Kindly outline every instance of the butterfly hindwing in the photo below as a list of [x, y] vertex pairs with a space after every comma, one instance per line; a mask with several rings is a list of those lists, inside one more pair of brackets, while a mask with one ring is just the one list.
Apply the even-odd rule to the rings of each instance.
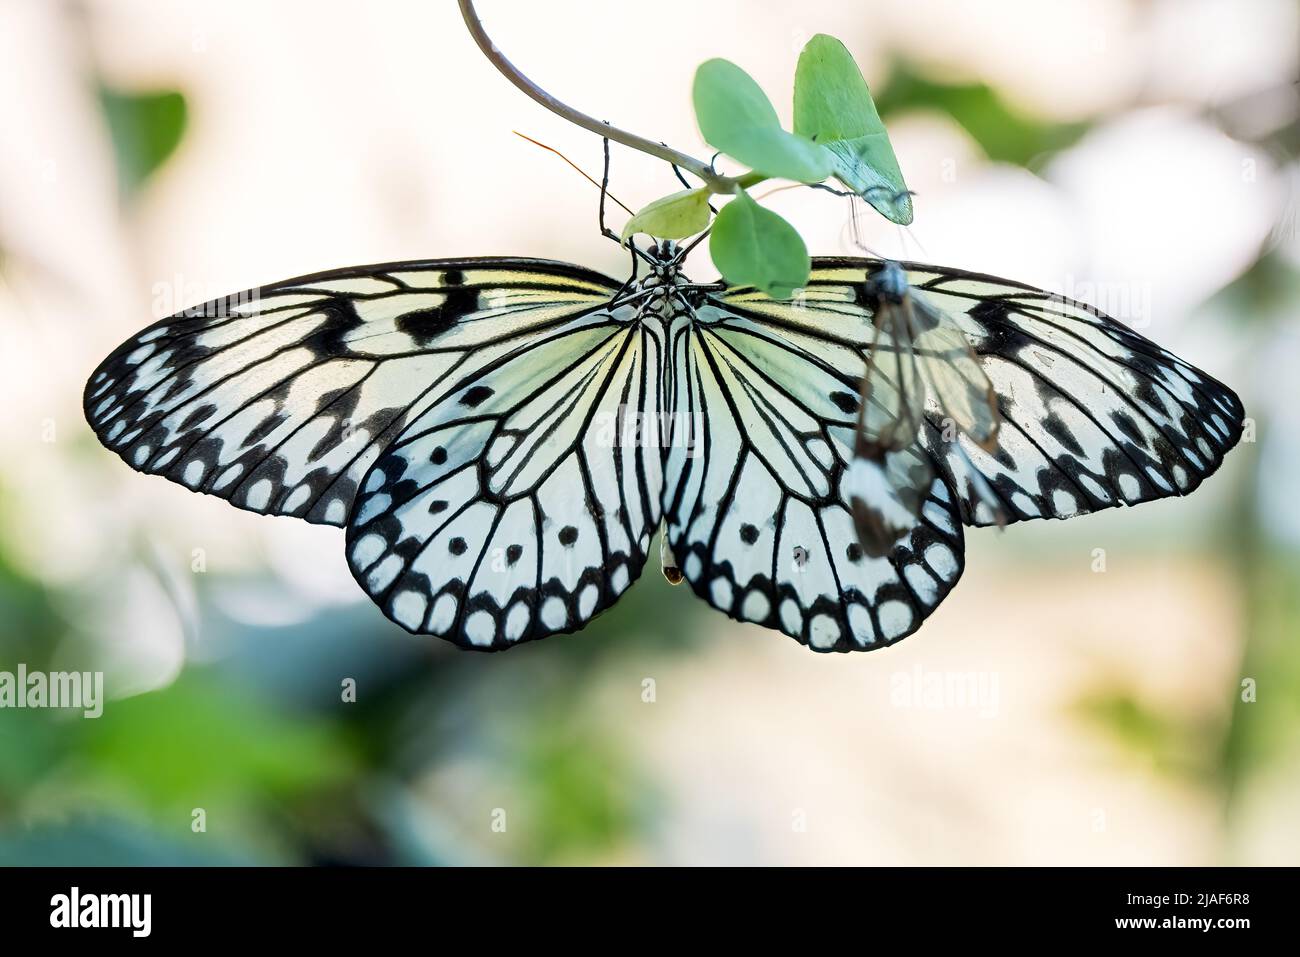
[[294, 279], [214, 301], [160, 321], [117, 348], [89, 378], [84, 399], [85, 415], [101, 441], [137, 470], [162, 475], [192, 489], [221, 496], [242, 508], [340, 526], [346, 521], [359, 481], [383, 448], [436, 397], [435, 385], [454, 372], [481, 365], [527, 338], [605, 304], [617, 286], [597, 273], [560, 263], [519, 259], [462, 259], [356, 267]]
[[635, 323], [629, 307], [586, 314], [527, 341], [492, 362], [446, 379], [438, 398], [378, 457], [365, 478], [347, 529], [347, 558], [356, 578], [389, 617], [411, 631], [436, 634], [465, 647], [495, 650], [552, 634], [575, 631], [610, 604], [640, 575], [658, 521], [662, 472], [658, 442], [638, 440], [639, 423], [658, 420], [662, 346], [654, 327]]
[[676, 381], [673, 414], [692, 441], [678, 441], [668, 450], [664, 505], [671, 548], [696, 594], [731, 617], [775, 628], [819, 651], [865, 650], [885, 646], [914, 632], [954, 585], [964, 565], [960, 518], [946, 476], [937, 472], [925, 496], [920, 520], [888, 557], [867, 557], [857, 540], [843, 482], [852, 456], [862, 364], [862, 341], [871, 335], [871, 316], [858, 311], [827, 327], [794, 308], [761, 297], [741, 295], [706, 302], [696, 310], [696, 322], [677, 325], [671, 342]]

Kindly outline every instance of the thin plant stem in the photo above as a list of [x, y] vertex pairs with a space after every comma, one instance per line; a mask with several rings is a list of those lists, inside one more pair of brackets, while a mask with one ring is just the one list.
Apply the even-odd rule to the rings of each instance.
[[535, 84], [506, 58], [487, 34], [471, 0], [458, 0], [460, 9], [467, 27], [480, 49], [497, 70], [523, 92], [560, 117], [583, 128], [621, 144], [664, 160], [697, 175], [714, 193], [734, 193], [743, 188], [742, 180], [718, 174], [709, 164], [665, 145], [623, 130], [589, 116], [565, 104]]

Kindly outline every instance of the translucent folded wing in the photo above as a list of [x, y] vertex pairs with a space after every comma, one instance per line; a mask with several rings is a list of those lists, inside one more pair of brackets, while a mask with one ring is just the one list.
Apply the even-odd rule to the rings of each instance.
[[986, 451], [996, 448], [996, 433], [1000, 424], [996, 394], [986, 373], [970, 342], [945, 312], [934, 309], [917, 292], [908, 296], [904, 307], [913, 329], [912, 350], [931, 401], [941, 421]]
[[858, 452], [876, 457], [886, 452], [905, 449], [914, 443], [920, 430], [925, 408], [925, 390], [906, 315], [900, 304], [876, 310], [861, 390], [861, 406], [859, 418]]
[[[1134, 331], [1091, 308], [1015, 282], [934, 266], [904, 264], [915, 293], [953, 319], [974, 351], [996, 395], [1000, 421], [993, 446], [986, 452], [965, 436], [947, 434], [933, 413], [921, 437], [928, 450], [944, 461], [955, 483], [963, 521], [977, 525], [994, 524], [999, 516], [987, 496], [996, 496], [1005, 522], [1040, 517], [1064, 518], [1109, 507], [1189, 493], [1217, 468], [1242, 431], [1242, 405], [1232, 390]], [[862, 259], [817, 259], [803, 300], [802, 323], [822, 325], [864, 346], [863, 317], [873, 314], [877, 304], [866, 276], [882, 267], [878, 261]]]

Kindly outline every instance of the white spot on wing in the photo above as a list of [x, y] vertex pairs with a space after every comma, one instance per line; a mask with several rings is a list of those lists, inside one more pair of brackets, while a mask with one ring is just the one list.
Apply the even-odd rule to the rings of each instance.
[[367, 575], [367, 586], [371, 593], [380, 592], [388, 588], [393, 582], [404, 567], [402, 558], [395, 553], [390, 553]]
[[683, 570], [684, 574], [689, 578], [693, 580], [699, 577], [702, 567], [701, 560], [697, 554], [691, 553], [687, 558]]
[[578, 610], [580, 618], [584, 620], [589, 619], [595, 608], [599, 597], [599, 588], [594, 584], [590, 584], [583, 589], [579, 596], [578, 603]]
[[924, 559], [943, 581], [951, 581], [955, 578], [957, 571], [957, 564], [952, 550], [942, 543], [933, 543], [925, 550]]
[[205, 468], [203, 462], [199, 460], [193, 460], [186, 465], [183, 475], [183, 482], [191, 487], [197, 486], [202, 479]]
[[266, 509], [273, 487], [270, 479], [261, 479], [250, 487], [246, 495], [247, 504], [254, 509], [261, 510]]
[[783, 626], [787, 632], [797, 635], [801, 633], [803, 617], [802, 613], [798, 605], [793, 599], [787, 598], [782, 603], [780, 607], [780, 618]]
[[1052, 502], [1053, 512], [1060, 517], [1068, 517], [1074, 515], [1078, 510], [1078, 504], [1074, 496], [1061, 489], [1055, 489], [1052, 494]]
[[430, 620], [430, 628], [435, 634], [444, 635], [450, 628], [455, 618], [457, 607], [457, 599], [449, 593], [444, 593], [435, 601]]
[[744, 618], [751, 621], [764, 621], [770, 613], [770, 603], [766, 595], [754, 588], [746, 596], [742, 605], [741, 613]]
[[855, 602], [849, 606], [847, 618], [854, 637], [860, 645], [865, 646], [875, 642], [875, 629], [870, 617], [869, 611], [862, 605]]
[[921, 602], [928, 606], [933, 606], [938, 596], [938, 585], [932, 576], [921, 566], [914, 564], [910, 564], [904, 567], [904, 575], [908, 584]]
[[882, 603], [877, 609], [877, 615], [883, 637], [887, 640], [892, 640], [906, 633], [912, 625], [914, 618], [912, 610], [908, 605], [901, 601], [895, 600], [889, 600]]
[[300, 507], [306, 503], [310, 496], [311, 491], [309, 487], [305, 485], [298, 485], [290, 494], [284, 502], [283, 511], [290, 513], [297, 511]]
[[362, 570], [370, 567], [385, 552], [387, 545], [386, 540], [381, 536], [375, 533], [368, 533], [354, 543], [352, 551], [352, 557], [355, 567]]
[[546, 600], [541, 609], [541, 615], [542, 623], [548, 628], [554, 630], [564, 627], [567, 622], [567, 610], [564, 603], [560, 598], [553, 596]]
[[515, 603], [510, 609], [506, 617], [504, 629], [505, 636], [508, 641], [515, 641], [520, 638], [526, 629], [530, 618], [530, 612], [528, 607], [523, 601]]
[[812, 647], [823, 650], [832, 648], [840, 638], [841, 630], [839, 624], [831, 616], [824, 614], [819, 614], [811, 621], [809, 639]]
[[411, 630], [418, 630], [422, 624], [427, 607], [427, 599], [425, 595], [417, 591], [407, 589], [400, 592], [394, 599], [392, 603], [393, 618]]
[[615, 594], [620, 593], [626, 589], [630, 583], [629, 571], [627, 566], [624, 564], [618, 566], [610, 576], [610, 585]]
[[480, 610], [471, 614], [466, 621], [464, 627], [465, 635], [472, 644], [485, 647], [491, 644], [495, 635], [495, 621], [490, 613]]

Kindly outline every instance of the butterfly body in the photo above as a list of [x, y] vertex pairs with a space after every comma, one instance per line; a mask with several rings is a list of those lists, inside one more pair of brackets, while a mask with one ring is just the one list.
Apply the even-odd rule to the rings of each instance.
[[[132, 466], [255, 511], [345, 527], [346, 557], [357, 581], [388, 617], [412, 632], [438, 635], [466, 648], [493, 650], [581, 628], [620, 596], [640, 574], [661, 526], [665, 573], [732, 618], [779, 630], [818, 651], [870, 650], [913, 633], [959, 579], [963, 562], [963, 526], [1072, 514], [1192, 491], [1240, 434], [1241, 406], [1229, 389], [1110, 319], [1029, 287], [954, 270], [860, 259], [814, 259], [812, 278], [799, 303], [779, 303], [754, 290], [691, 283], [674, 246], [652, 248], [649, 275], [622, 284], [578, 266], [523, 258], [439, 260], [351, 268], [281, 282], [165, 319], [125, 342], [89, 377], [85, 414], [102, 442]], [[993, 434], [947, 437], [935, 409], [926, 406], [883, 464], [871, 497], [893, 490], [915, 521], [884, 549], [864, 549], [848, 498], [866, 367], [887, 355], [876, 340], [881, 309], [900, 309], [910, 295], [923, 297], [952, 318], [935, 352], [958, 336], [993, 390], [1001, 425]]]

